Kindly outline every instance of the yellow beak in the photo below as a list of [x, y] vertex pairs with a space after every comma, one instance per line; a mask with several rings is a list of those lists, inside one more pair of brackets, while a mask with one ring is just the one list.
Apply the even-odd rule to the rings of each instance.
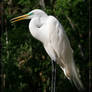
[[26, 14], [18, 17], [16, 17], [10, 20], [12, 24], [13, 23], [21, 20], [23, 20], [27, 17], [30, 16]]

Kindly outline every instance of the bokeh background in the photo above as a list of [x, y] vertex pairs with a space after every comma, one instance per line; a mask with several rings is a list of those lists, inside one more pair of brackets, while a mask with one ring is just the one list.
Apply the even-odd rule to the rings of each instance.
[[[17, 16], [22, 15], [29, 12], [30, 11], [38, 8], [44, 10], [48, 15], [52, 15], [56, 17], [60, 22], [63, 26], [65, 30], [70, 41], [72, 47], [74, 51], [74, 57], [76, 65], [79, 67], [80, 71], [81, 79], [87, 91], [88, 92], [89, 92], [92, 86], [91, 85], [91, 71], [89, 70], [92, 65], [92, 62], [89, 62], [89, 34], [89, 0], [3, 0], [0, 4], [0, 10], [1, 20], [0, 20], [2, 32], [1, 39], [2, 46], [1, 53], [1, 61], [3, 62], [0, 62], [1, 67], [1, 71], [0, 75], [1, 79], [1, 91], [4, 92], [50, 92], [51, 86], [51, 63], [50, 58], [45, 51], [41, 43], [32, 37], [32, 36], [29, 31], [28, 25], [30, 20], [26, 20], [18, 22], [17, 22], [13, 24], [10, 23], [10, 19]], [[69, 80], [65, 77], [63, 72], [57, 64], [56, 68], [57, 68], [56, 88], [56, 92], [77, 92], [77, 90], [75, 86], [69, 82]]]

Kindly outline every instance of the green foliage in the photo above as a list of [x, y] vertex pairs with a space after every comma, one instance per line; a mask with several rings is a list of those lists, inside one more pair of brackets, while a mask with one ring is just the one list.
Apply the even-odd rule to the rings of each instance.
[[[18, 22], [12, 25], [9, 21], [12, 18], [16, 16], [21, 15], [30, 11], [33, 9], [37, 8], [41, 8], [41, 6], [39, 2], [41, 0], [4, 0], [3, 5], [5, 9], [4, 12], [4, 23], [7, 25], [3, 25], [5, 28], [1, 38], [3, 48], [2, 49], [2, 57], [1, 55], [3, 67], [3, 73], [1, 74], [5, 74], [5, 86], [3, 86], [4, 92], [50, 92], [51, 82], [51, 65], [49, 56], [46, 53], [41, 43], [35, 39], [31, 36], [29, 31], [28, 26], [29, 21], [27, 20]], [[51, 2], [48, 0], [45, 1], [45, 9], [44, 9], [48, 14], [52, 14], [57, 17], [61, 24], [63, 25], [66, 32], [70, 40], [72, 48], [73, 48], [74, 52], [74, 56], [76, 64], [78, 65], [80, 69], [80, 73], [82, 77], [82, 80], [86, 88], [87, 86], [87, 89], [89, 85], [88, 74], [88, 66], [90, 66], [88, 63], [88, 55], [89, 57], [88, 48], [88, 1], [84, 0], [56, 0]], [[67, 80], [59, 66], [57, 64], [57, 75], [56, 88], [56, 92], [68, 92], [66, 91], [76, 92], [76, 88], [72, 86], [68, 80]]]

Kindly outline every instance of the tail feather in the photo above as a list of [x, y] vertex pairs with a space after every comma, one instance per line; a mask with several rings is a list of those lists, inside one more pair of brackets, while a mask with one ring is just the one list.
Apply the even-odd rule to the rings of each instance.
[[66, 65], [63, 69], [65, 75], [70, 81], [74, 83], [78, 90], [84, 90], [84, 87], [81, 81], [79, 75], [80, 77], [78, 70], [78, 69], [75, 65], [74, 61], [73, 60], [67, 64]]
[[73, 82], [77, 88], [77, 89], [82, 90], [84, 89], [83, 85], [80, 79], [80, 75], [78, 71], [78, 69], [72, 61], [72, 64], [70, 70], [70, 78], [72, 82], [73, 80]]

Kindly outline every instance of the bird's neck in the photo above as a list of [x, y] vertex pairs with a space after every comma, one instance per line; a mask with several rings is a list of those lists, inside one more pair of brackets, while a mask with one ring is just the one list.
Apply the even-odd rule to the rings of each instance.
[[45, 22], [46, 18], [47, 17], [37, 17], [35, 18], [34, 18], [30, 21], [29, 26], [30, 31], [33, 37], [34, 37], [39, 40], [40, 40], [40, 36], [41, 32], [40, 29], [44, 24], [46, 21]]
[[45, 22], [46, 24], [47, 17], [37, 17], [32, 20], [32, 25], [36, 28], [41, 28], [42, 26], [42, 24], [43, 26]]

